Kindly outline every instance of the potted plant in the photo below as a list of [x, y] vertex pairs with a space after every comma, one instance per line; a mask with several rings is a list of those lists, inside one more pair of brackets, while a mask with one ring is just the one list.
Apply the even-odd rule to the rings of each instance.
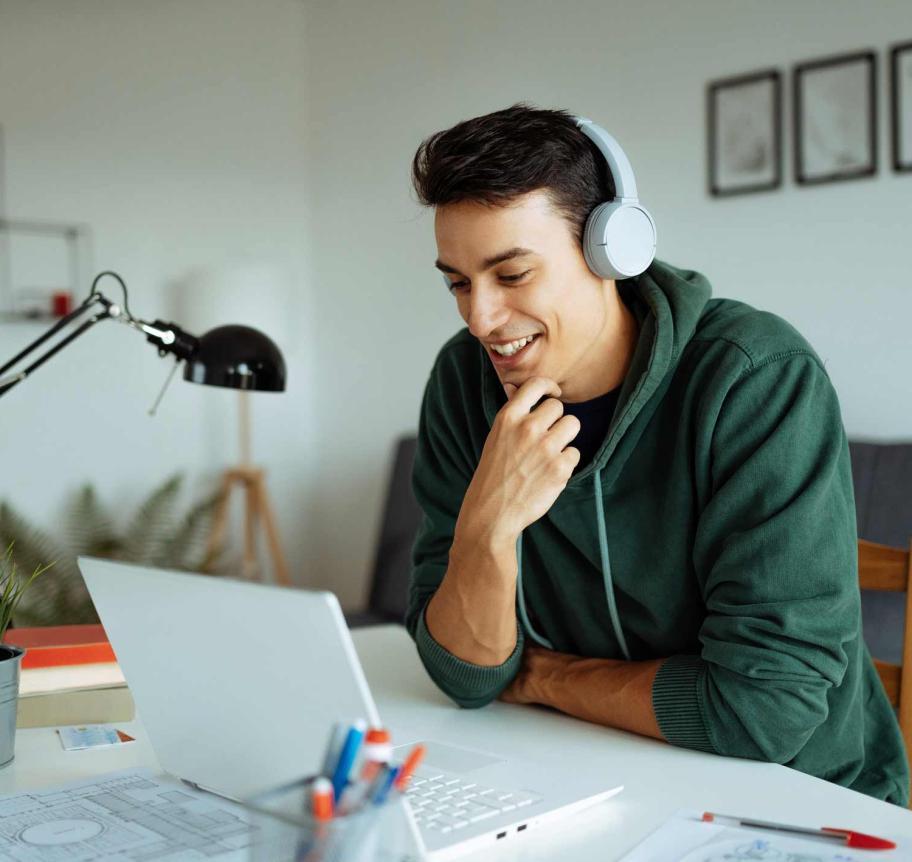
[[26, 650], [2, 642], [17, 607], [24, 593], [36, 578], [51, 566], [37, 566], [29, 577], [20, 576], [12, 559], [12, 543], [0, 559], [0, 768], [13, 760], [17, 714], [20, 662]]

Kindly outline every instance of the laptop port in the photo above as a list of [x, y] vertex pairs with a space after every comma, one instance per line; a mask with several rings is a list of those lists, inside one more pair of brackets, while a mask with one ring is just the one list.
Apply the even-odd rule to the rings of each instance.
[[496, 837], [498, 840], [503, 838], [507, 836], [507, 832], [505, 831], [503, 832], [498, 833]]
[[527, 824], [523, 824], [517, 827], [517, 832], [519, 832], [523, 831], [527, 829]]

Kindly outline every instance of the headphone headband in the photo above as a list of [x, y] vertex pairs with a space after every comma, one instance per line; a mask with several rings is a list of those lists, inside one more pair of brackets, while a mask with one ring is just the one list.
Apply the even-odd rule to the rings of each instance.
[[616, 140], [606, 131], [587, 118], [575, 117], [577, 126], [597, 147], [607, 162], [614, 181], [616, 192], [615, 200], [633, 203], [638, 202], [637, 188], [632, 167], [625, 153]]
[[646, 270], [654, 258], [656, 246], [656, 229], [654, 220], [646, 208], [639, 203], [635, 179], [630, 162], [618, 142], [602, 128], [585, 118], [575, 116], [576, 125], [595, 145], [605, 160], [615, 185], [615, 198], [597, 205], [589, 215], [583, 233], [583, 252], [590, 270], [601, 278], [620, 279], [635, 277]]

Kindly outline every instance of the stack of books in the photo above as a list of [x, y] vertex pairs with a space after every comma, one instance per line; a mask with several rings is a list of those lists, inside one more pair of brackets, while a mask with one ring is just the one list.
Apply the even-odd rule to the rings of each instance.
[[49, 627], [8, 629], [3, 642], [26, 648], [26, 653], [22, 660], [17, 718], [18, 728], [110, 723], [133, 720], [135, 713], [134, 702], [102, 625], [72, 625]]

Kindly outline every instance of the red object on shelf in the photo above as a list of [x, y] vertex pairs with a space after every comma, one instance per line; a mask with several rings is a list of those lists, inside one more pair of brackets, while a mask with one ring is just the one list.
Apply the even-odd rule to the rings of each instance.
[[22, 661], [22, 669], [116, 662], [116, 657], [101, 624], [15, 628], [7, 630], [2, 642], [26, 648]]
[[52, 292], [52, 314], [56, 317], [63, 317], [70, 313], [73, 309], [72, 295], [69, 291], [60, 290]]

